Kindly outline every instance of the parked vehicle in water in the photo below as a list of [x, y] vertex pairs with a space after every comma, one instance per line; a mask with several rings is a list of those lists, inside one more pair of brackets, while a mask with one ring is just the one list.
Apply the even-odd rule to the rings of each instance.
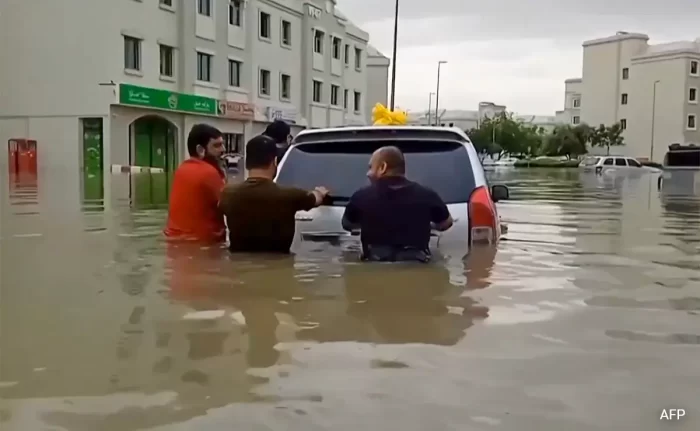
[[240, 169], [239, 165], [243, 157], [239, 154], [229, 153], [222, 156], [222, 158], [225, 163], [226, 169], [230, 169], [235, 170]]
[[658, 186], [663, 195], [688, 195], [690, 196], [700, 194], [700, 146], [694, 145], [687, 145], [673, 144], [668, 147], [669, 149], [664, 158], [664, 172], [658, 181]]
[[518, 160], [519, 159], [508, 157], [507, 158], [503, 158], [494, 162], [493, 165], [494, 168], [513, 168]]
[[307, 130], [299, 133], [279, 165], [275, 181], [281, 185], [312, 189], [320, 184], [332, 191], [327, 205], [297, 214], [297, 230], [303, 238], [337, 238], [348, 235], [343, 229], [341, 221], [345, 206], [355, 191], [369, 183], [366, 175], [371, 154], [381, 146], [397, 146], [405, 155], [408, 178], [436, 191], [447, 205], [455, 224], [445, 232], [433, 232], [435, 242], [430, 245], [440, 251], [450, 250], [453, 255], [468, 252], [472, 245], [485, 243], [495, 244], [501, 236], [501, 226], [495, 202], [509, 198], [508, 187], [501, 185], [489, 186], [476, 151], [466, 134], [458, 128], [389, 126], [368, 126]]
[[588, 156], [583, 159], [578, 167], [585, 172], [593, 172], [597, 174], [608, 173], [618, 173], [622, 174], [633, 173], [661, 173], [660, 169], [649, 166], [644, 166], [635, 158], [623, 156]]

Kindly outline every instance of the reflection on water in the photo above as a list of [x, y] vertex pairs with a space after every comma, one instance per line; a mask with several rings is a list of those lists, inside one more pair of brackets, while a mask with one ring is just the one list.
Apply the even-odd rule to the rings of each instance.
[[503, 170], [490, 173], [490, 181], [510, 186], [512, 200], [498, 205], [509, 232], [497, 249], [481, 249], [464, 258], [427, 266], [358, 264], [351, 245], [308, 244], [289, 257], [230, 255], [224, 248], [165, 243], [161, 237], [170, 182], [166, 175], [85, 175], [76, 179], [65, 173], [40, 172], [39, 177], [2, 178], [0, 336], [0, 421], [3, 430], [91, 430], [288, 429], [292, 430], [423, 429], [606, 430], [633, 425], [638, 429], [656, 431], [660, 408], [686, 408], [690, 413], [678, 429], [697, 429], [697, 417], [691, 413], [697, 393], [700, 298], [700, 196], [659, 192], [655, 176], [621, 177], [582, 175], [574, 170]]

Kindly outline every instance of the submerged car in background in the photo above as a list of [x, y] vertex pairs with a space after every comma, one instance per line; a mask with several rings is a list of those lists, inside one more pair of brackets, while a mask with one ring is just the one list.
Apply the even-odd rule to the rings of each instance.
[[489, 186], [476, 151], [464, 132], [456, 128], [389, 126], [370, 126], [307, 130], [299, 133], [279, 165], [275, 181], [281, 185], [311, 189], [320, 185], [327, 187], [331, 192], [328, 204], [307, 212], [297, 212], [297, 229], [302, 239], [325, 238], [329, 240], [349, 235], [343, 230], [341, 221], [345, 206], [355, 191], [369, 183], [366, 175], [371, 154], [382, 146], [395, 146], [403, 151], [406, 161], [408, 178], [436, 191], [447, 204], [455, 224], [446, 232], [433, 232], [435, 243], [430, 246], [454, 255], [468, 252], [473, 244], [495, 244], [501, 236], [501, 227], [495, 202], [509, 198], [508, 188], [502, 185]]
[[240, 163], [242, 160], [242, 155], [233, 153], [223, 154], [222, 159], [225, 164], [226, 170], [238, 170], [241, 168]]
[[623, 156], [588, 156], [583, 159], [579, 165], [579, 168], [586, 172], [601, 174], [605, 173], [626, 174], [651, 173], [661, 173], [660, 169], [649, 166], [644, 166], [635, 158]]
[[664, 158], [664, 173], [659, 177], [658, 186], [662, 193], [662, 197], [666, 195], [691, 196], [700, 195], [700, 146], [673, 144], [668, 147], [669, 149]]

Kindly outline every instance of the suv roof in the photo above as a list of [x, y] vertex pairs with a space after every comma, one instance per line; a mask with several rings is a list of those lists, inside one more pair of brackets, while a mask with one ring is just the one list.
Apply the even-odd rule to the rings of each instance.
[[453, 139], [462, 141], [471, 142], [465, 132], [458, 128], [454, 127], [418, 126], [351, 126], [346, 127], [315, 129], [307, 129], [300, 132], [295, 138], [295, 143], [302, 143], [321, 138], [325, 140], [332, 139], [337, 139], [350, 140], [367, 137], [371, 134], [373, 139], [382, 138], [390, 139], [405, 138], [413, 139], [417, 138], [424, 139]]

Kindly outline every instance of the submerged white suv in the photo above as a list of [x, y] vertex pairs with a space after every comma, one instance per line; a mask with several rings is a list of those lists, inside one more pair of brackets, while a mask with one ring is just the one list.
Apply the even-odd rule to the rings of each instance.
[[397, 146], [404, 153], [408, 178], [436, 191], [447, 205], [455, 224], [445, 232], [434, 232], [431, 247], [442, 252], [450, 250], [450, 254], [467, 253], [473, 244], [494, 244], [500, 239], [501, 229], [495, 202], [509, 197], [508, 188], [502, 185], [488, 186], [483, 169], [473, 145], [464, 132], [456, 128], [399, 126], [369, 126], [306, 130], [299, 133], [279, 165], [275, 181], [281, 185], [312, 189], [317, 186], [326, 186], [331, 194], [328, 204], [307, 212], [297, 212], [297, 234], [303, 238], [337, 238], [349, 234], [342, 229], [341, 221], [345, 206], [353, 192], [369, 183], [366, 175], [371, 154], [382, 146]]

